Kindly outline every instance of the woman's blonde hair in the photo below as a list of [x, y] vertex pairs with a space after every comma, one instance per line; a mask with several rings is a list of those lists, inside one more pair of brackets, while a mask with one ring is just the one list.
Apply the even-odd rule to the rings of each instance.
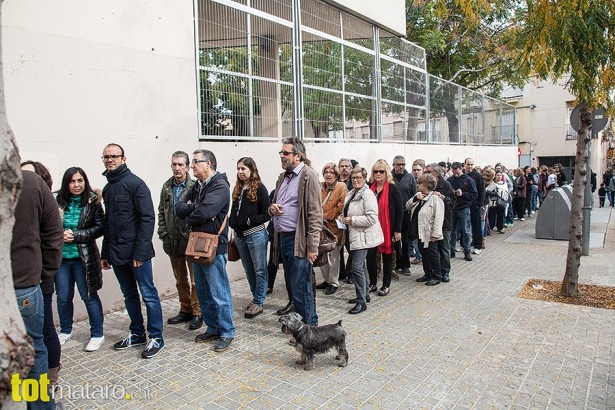
[[385, 171], [386, 181], [391, 184], [394, 184], [394, 182], [391, 171], [391, 168], [387, 161], [383, 159], [378, 159], [373, 165], [371, 169], [371, 173], [370, 180], [369, 178], [370, 183], [374, 181], [373, 175], [374, 171], [377, 167], [379, 170], [382, 166], [383, 167]]

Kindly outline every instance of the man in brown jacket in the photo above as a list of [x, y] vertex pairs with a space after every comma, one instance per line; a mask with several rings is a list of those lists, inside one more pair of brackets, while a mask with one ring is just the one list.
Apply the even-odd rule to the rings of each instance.
[[[64, 242], [63, 237], [64, 232], [57, 204], [50, 190], [43, 180], [33, 172], [23, 170], [23, 188], [15, 209], [15, 221], [11, 246], [11, 259], [14, 287], [18, 305], [27, 333], [33, 340], [35, 355], [34, 363], [28, 374], [27, 379], [35, 379], [43, 388], [48, 372], [48, 351], [44, 342], [43, 329], [44, 320], [43, 297], [40, 285], [42, 277], [53, 278], [61, 263]], [[29, 405], [42, 409], [56, 409], [53, 397], [48, 392]]]
[[285, 280], [290, 283], [292, 299], [286, 307], [277, 313], [284, 314], [294, 310], [302, 316], [304, 323], [314, 325], [318, 322], [312, 285], [313, 263], [318, 255], [318, 247], [323, 221], [323, 213], [320, 193], [321, 189], [317, 173], [310, 167], [307, 159], [305, 145], [298, 137], [289, 137], [282, 140], [282, 148], [279, 153], [282, 167], [285, 171], [277, 179], [275, 196], [269, 210], [274, 225], [275, 233], [274, 246], [279, 249], [284, 269]]

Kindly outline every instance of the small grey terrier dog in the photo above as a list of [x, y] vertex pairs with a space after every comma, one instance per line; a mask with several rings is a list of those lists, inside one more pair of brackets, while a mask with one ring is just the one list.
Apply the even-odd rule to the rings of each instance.
[[336, 360], [339, 360], [338, 366], [345, 367], [348, 361], [348, 354], [345, 342], [346, 336], [346, 332], [342, 326], [342, 320], [335, 324], [316, 326], [307, 325], [302, 322], [302, 317], [296, 313], [292, 313], [282, 316], [279, 320], [282, 324], [282, 331], [286, 334], [292, 334], [296, 342], [296, 350], [301, 353], [301, 358], [296, 360], [296, 364], [305, 365], [304, 370], [313, 370], [314, 366], [313, 361], [314, 354], [319, 353], [324, 353], [334, 347], [337, 349], [337, 353]]

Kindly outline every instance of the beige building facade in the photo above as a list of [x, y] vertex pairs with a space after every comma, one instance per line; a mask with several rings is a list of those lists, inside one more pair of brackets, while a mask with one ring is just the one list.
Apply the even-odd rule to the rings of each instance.
[[[519, 165], [524, 166], [536, 166], [545, 165], [550, 166], [560, 162], [566, 169], [567, 176], [570, 181], [574, 171], [577, 135], [570, 122], [570, 117], [575, 106], [575, 97], [566, 90], [567, 77], [555, 81], [533, 80], [522, 89], [509, 89], [504, 92], [504, 100], [516, 107], [517, 115], [518, 138], [520, 152]], [[598, 176], [598, 185], [601, 177], [607, 167], [612, 166], [612, 159], [609, 155], [609, 148], [613, 147], [612, 134], [608, 131], [610, 124], [591, 139], [591, 167]]]

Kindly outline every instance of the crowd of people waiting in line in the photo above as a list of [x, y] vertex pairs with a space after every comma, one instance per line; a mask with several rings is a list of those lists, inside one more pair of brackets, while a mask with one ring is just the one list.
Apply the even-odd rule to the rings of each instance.
[[[371, 294], [385, 298], [391, 291], [392, 280], [411, 275], [411, 265], [422, 265], [423, 275], [415, 280], [428, 286], [450, 282], [451, 260], [461, 251], [466, 262], [482, 252], [485, 237], [496, 231], [503, 234], [516, 218], [522, 221], [536, 212], [551, 189], [567, 182], [562, 165], [508, 169], [499, 163], [478, 168], [471, 157], [461, 162], [426, 163], [423, 159], [413, 159], [409, 173], [404, 156], [394, 156], [391, 166], [384, 158], [365, 165], [348, 158], [325, 164], [321, 171], [322, 180], [310, 164], [304, 143], [298, 138], [285, 138], [279, 154], [282, 170], [271, 193], [262, 182], [255, 160], [247, 156], [238, 160], [233, 188], [225, 173], [218, 172], [215, 154], [207, 149], [196, 149], [191, 156], [180, 150], [171, 155], [172, 176], [162, 185], [157, 216], [148, 186], [128, 169], [124, 149], [114, 142], [104, 147], [102, 158], [108, 183], [101, 192], [93, 189], [83, 168], [71, 167], [64, 172], [60, 189], [51, 196], [52, 179], [48, 170], [38, 162], [24, 161], [25, 191], [36, 191], [37, 199], [44, 203], [38, 210], [26, 208], [16, 216], [14, 238], [41, 221], [35, 232], [40, 238], [40, 248], [31, 265], [23, 263], [24, 250], [32, 244], [14, 239], [12, 243], [14, 281], [18, 298], [42, 290], [41, 318], [24, 321], [36, 347], [36, 374], [49, 373], [53, 384], [57, 382], [61, 348], [72, 337], [74, 285], [87, 310], [91, 337], [84, 350], [92, 352], [104, 345], [103, 308], [97, 292], [102, 288], [102, 270], [112, 268], [122, 291], [130, 321], [128, 336], [114, 344], [116, 351], [143, 345], [142, 358], [152, 358], [164, 349], [162, 310], [152, 271], [154, 225], [158, 221], [158, 236], [171, 263], [181, 309], [166, 322], [172, 325], [189, 322], [189, 330], [206, 329], [195, 337], [196, 343], [215, 342], [213, 351], [224, 352], [234, 339], [233, 302], [226, 268], [229, 239], [233, 238], [253, 297], [244, 310], [244, 318], [253, 319], [262, 313], [266, 295], [272, 292], [280, 262], [283, 268], [288, 304], [276, 312], [280, 315], [296, 311], [306, 324], [318, 324], [315, 290], [323, 290], [325, 295], [334, 295], [343, 280], [354, 285], [356, 297], [349, 300], [351, 315], [366, 311]], [[185, 253], [189, 231], [219, 233], [217, 254], [211, 266], [188, 262]], [[323, 225], [334, 233], [338, 242], [324, 265], [314, 268]], [[600, 187], [601, 206], [607, 196], [612, 206], [615, 181], [609, 168]], [[55, 287], [60, 328], [59, 336], [54, 328], [51, 299]], [[315, 284], [315, 268], [319, 269], [324, 281]], [[141, 298], [147, 310], [147, 327], [141, 312]], [[48, 214], [50, 195], [57, 211]], [[48, 193], [41, 193], [39, 180], [46, 183]], [[99, 251], [96, 239], [104, 237]]]

